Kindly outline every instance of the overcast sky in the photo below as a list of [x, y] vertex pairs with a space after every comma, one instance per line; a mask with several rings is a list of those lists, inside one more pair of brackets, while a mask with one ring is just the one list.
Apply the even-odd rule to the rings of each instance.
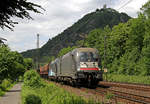
[[129, 16], [133, 17], [137, 17], [137, 12], [139, 11], [143, 4], [144, 4], [149, 0], [29, 0], [32, 2], [36, 3], [40, 5], [47, 10], [45, 11], [40, 11], [44, 13], [43, 14], [39, 14], [31, 13], [31, 15], [34, 19], [35, 20], [31, 20], [23, 19], [25, 20], [19, 19], [13, 19], [19, 22], [19, 24], [15, 25], [14, 31], [10, 31], [9, 29], [4, 29], [3, 31], [0, 27], [0, 37], [7, 39], [7, 42], [5, 42], [13, 51], [17, 51], [21, 52], [27, 50], [36, 48], [36, 34], [39, 33], [40, 35], [40, 47], [46, 43], [49, 39], [57, 35], [62, 32], [73, 24], [79, 19], [83, 17], [86, 14], [90, 12], [94, 11], [98, 8], [102, 8], [104, 4], [107, 4], [107, 7], [113, 8], [119, 11], [120, 12], [124, 12], [128, 14]]

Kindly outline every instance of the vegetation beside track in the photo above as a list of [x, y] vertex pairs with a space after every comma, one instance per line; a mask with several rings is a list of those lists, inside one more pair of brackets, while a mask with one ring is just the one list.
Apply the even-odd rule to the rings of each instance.
[[0, 85], [0, 96], [3, 96], [5, 93], [7, 91], [11, 88], [16, 84], [16, 82], [12, 82], [12, 80], [8, 79], [4, 79]]
[[16, 82], [17, 80], [18, 82], [22, 75], [23, 77], [24, 72], [33, 66], [32, 59], [28, 58], [23, 58], [22, 55], [15, 51], [11, 51], [9, 47], [7, 45], [0, 43], [0, 96], [3, 96], [7, 90], [8, 91]]
[[100, 104], [102, 103], [97, 103], [93, 101], [86, 101], [80, 97], [70, 93], [61, 88], [57, 87], [55, 84], [51, 83], [47, 83], [41, 79], [39, 75], [33, 70], [29, 70], [31, 71], [27, 71], [24, 76], [24, 83], [22, 87], [22, 90], [21, 94], [22, 98], [22, 104]]
[[131, 75], [133, 76], [129, 75], [115, 74], [106, 74], [108, 75], [105, 74], [104, 76], [104, 80], [115, 82], [121, 82], [132, 83], [145, 84], [150, 84], [150, 76], [139, 76]]

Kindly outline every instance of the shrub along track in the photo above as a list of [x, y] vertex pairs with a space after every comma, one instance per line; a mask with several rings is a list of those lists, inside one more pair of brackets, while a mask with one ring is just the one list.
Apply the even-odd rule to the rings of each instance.
[[96, 92], [91, 92], [95, 90], [90, 91], [90, 89], [86, 88], [85, 87], [85, 91], [83, 87], [78, 88], [80, 87], [72, 87], [72, 86], [61, 83], [59, 83], [52, 81], [46, 81], [49, 83], [53, 83], [59, 87], [62, 88], [71, 93], [73, 93], [78, 96], [80, 96], [86, 100], [90, 100], [88, 99], [93, 100], [95, 100], [97, 102], [101, 102], [103, 98], [102, 96], [96, 96], [100, 93], [96, 94]]

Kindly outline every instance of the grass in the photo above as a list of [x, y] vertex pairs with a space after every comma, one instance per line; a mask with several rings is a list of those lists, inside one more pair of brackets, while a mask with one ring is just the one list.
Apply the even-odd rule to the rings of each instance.
[[123, 82], [132, 83], [145, 84], [150, 84], [150, 76], [131, 76], [127, 75], [115, 74], [107, 74], [107, 78], [106, 79], [106, 74], [104, 74], [104, 80], [116, 82]]
[[[80, 97], [70, 93], [61, 88], [57, 87], [56, 85], [52, 83], [48, 84], [45, 81], [46, 86], [37, 88], [33, 88], [29, 87], [23, 85], [22, 88], [21, 97], [22, 95], [22, 104], [27, 104], [28, 98], [28, 96], [32, 96], [30, 95], [37, 97], [36, 99], [37, 101], [37, 98], [40, 100], [39, 103], [36, 104], [100, 104], [102, 103], [98, 103], [94, 101], [86, 101]], [[35, 99], [31, 99], [29, 100], [33, 100]]]

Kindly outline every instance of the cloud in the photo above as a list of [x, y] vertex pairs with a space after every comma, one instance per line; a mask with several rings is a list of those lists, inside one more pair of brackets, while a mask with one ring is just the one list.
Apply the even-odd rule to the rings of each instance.
[[[124, 12], [128, 14], [129, 16], [133, 17], [137, 17], [137, 12], [139, 12], [141, 7], [143, 6], [141, 5], [143, 5], [149, 0], [127, 0], [129, 1], [125, 0], [119, 0], [118, 3], [119, 4], [115, 6], [114, 9], [118, 10], [118, 8], [120, 12]], [[124, 6], [124, 4], [128, 3], [126, 2], [130, 2], [128, 4]]]
[[[32, 12], [30, 12], [31, 16], [35, 19], [33, 21], [31, 20], [14, 18], [14, 20], [19, 22], [19, 24], [15, 26], [14, 31], [11, 31], [7, 29], [3, 30], [0, 30], [0, 37], [6, 38], [8, 41], [6, 42], [10, 47], [13, 51], [14, 50], [21, 52], [30, 49], [36, 48], [36, 33], [40, 34], [40, 47], [46, 43], [49, 39], [57, 35], [62, 32], [73, 24], [86, 14], [93, 11], [98, 8], [102, 8], [104, 4], [107, 4], [107, 7], [115, 8], [116, 9], [120, 8], [123, 4], [127, 2], [126, 0], [29, 0], [32, 2], [36, 3], [40, 5], [47, 10], [45, 11], [40, 11], [44, 14], [36, 14]], [[119, 10], [119, 12], [125, 12], [129, 15], [135, 17], [137, 16], [136, 12], [140, 10], [138, 9], [148, 0], [133, 0], [133, 1], [124, 7]]]

